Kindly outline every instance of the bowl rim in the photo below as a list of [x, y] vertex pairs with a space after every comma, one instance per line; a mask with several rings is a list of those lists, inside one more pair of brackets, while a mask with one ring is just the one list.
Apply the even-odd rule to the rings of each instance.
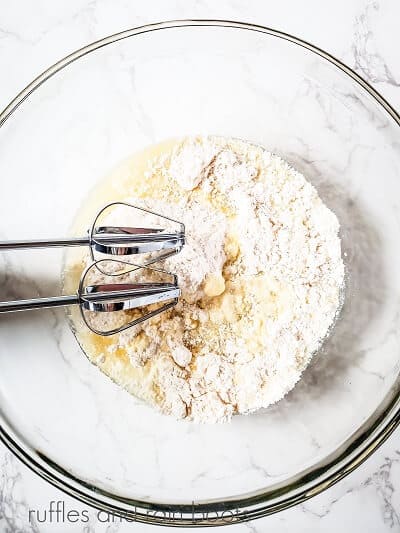
[[[392, 389], [387, 394], [377, 410], [336, 450], [311, 467], [299, 473], [289, 482], [274, 485], [268, 489], [223, 500], [219, 499], [182, 504], [160, 503], [125, 498], [106, 491], [74, 476], [37, 450], [31, 450], [22, 437], [13, 429], [0, 410], [0, 441], [30, 469], [58, 489], [80, 501], [99, 510], [133, 521], [168, 526], [199, 527], [231, 524], [254, 519], [287, 509], [320, 493], [340, 480], [364, 462], [391, 434], [400, 422], [400, 378], [397, 378]], [[0, 128], [29, 96], [52, 76], [80, 58], [100, 48], [121, 40], [149, 32], [182, 27], [212, 27], [233, 28], [262, 33], [285, 40], [295, 45], [302, 47], [326, 60], [344, 73], [365, 90], [388, 114], [400, 127], [400, 116], [382, 95], [352, 69], [332, 55], [307, 41], [281, 31], [252, 23], [219, 19], [181, 19], [148, 24], [136, 27], [110, 35], [85, 46], [71, 53], [48, 68], [23, 89], [0, 113]]]

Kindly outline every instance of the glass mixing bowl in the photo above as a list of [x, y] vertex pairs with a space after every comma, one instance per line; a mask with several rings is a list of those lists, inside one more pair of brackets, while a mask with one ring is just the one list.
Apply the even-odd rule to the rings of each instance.
[[[222, 524], [254, 518], [287, 508], [322, 491], [351, 471], [381, 444], [399, 422], [399, 324], [400, 272], [398, 199], [400, 190], [399, 115], [365, 82], [333, 57], [297, 38], [259, 26], [226, 21], [176, 21], [141, 27], [108, 37], [69, 55], [37, 78], [0, 115], [0, 149], [1, 239], [67, 236], [74, 215], [90, 189], [122, 159], [145, 146], [171, 137], [203, 133], [238, 137], [263, 145], [289, 161], [316, 185], [321, 197], [340, 219], [347, 278], [345, 304], [338, 323], [296, 388], [275, 406], [252, 415], [234, 417], [232, 424], [200, 426], [162, 416], [117, 387], [85, 358], [67, 324], [64, 312], [51, 310], [2, 315], [0, 321], [1, 438], [32, 469], [59, 488], [92, 506], [147, 522], [180, 525]], [[59, 294], [62, 250], [3, 252], [0, 257], [1, 299]]]

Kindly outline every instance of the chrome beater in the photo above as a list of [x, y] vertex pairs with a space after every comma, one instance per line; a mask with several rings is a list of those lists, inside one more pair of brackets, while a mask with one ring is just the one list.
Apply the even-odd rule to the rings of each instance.
[[[92, 260], [96, 260], [95, 254], [98, 253], [107, 255], [128, 256], [149, 253], [162, 252], [140, 262], [144, 266], [162, 260], [179, 252], [185, 243], [185, 228], [184, 224], [173, 219], [159, 214], [144, 208], [123, 202], [112, 202], [103, 207], [98, 213], [86, 236], [63, 239], [40, 239], [30, 240], [0, 241], [0, 251], [40, 248], [60, 247], [89, 246]], [[97, 224], [104, 212], [117, 206], [123, 206], [149, 214], [179, 226], [176, 232], [167, 232], [162, 228], [157, 228], [114, 226], [98, 226]]]
[[[105, 336], [115, 334], [144, 321], [176, 305], [181, 292], [178, 285], [177, 276], [164, 270], [148, 266], [180, 252], [185, 242], [185, 228], [183, 224], [175, 220], [124, 202], [113, 202], [100, 210], [88, 232], [88, 236], [68, 239], [0, 241], [0, 251], [22, 249], [73, 246], [89, 246], [92, 262], [82, 273], [76, 294], [52, 297], [0, 302], [0, 313], [74, 305], [79, 305], [82, 317], [88, 328], [94, 333]], [[178, 226], [177, 231], [173, 232], [156, 227], [114, 226], [98, 226], [98, 220], [106, 210], [116, 206], [123, 206], [144, 212], [165, 220]], [[109, 256], [136, 256], [143, 254], [142, 261], [133, 263], [125, 260], [106, 258], [96, 259], [97, 254]], [[141, 277], [137, 280], [133, 279], [135, 274], [142, 273], [143, 269], [154, 276], [157, 281], [143, 282]], [[96, 272], [102, 275], [102, 282], [96, 285], [87, 280]], [[111, 313], [114, 318], [97, 321], [98, 314]], [[138, 314], [139, 308], [149, 308], [142, 314]], [[159, 281], [164, 276], [168, 276], [169, 281]], [[114, 312], [121, 312], [117, 321]], [[110, 278], [105, 284], [103, 280], [105, 276]], [[105, 325], [100, 330], [99, 323]], [[118, 277], [123, 281], [116, 281]]]

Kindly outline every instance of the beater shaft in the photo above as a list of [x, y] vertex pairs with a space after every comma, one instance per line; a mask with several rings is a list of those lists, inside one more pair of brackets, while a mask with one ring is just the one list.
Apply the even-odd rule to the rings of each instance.
[[144, 283], [142, 284], [120, 284], [118, 289], [118, 284], [93, 286], [87, 287], [85, 291], [82, 295], [69, 295], [54, 297], [37, 298], [12, 301], [0, 302], [0, 313], [12, 312], [45, 308], [49, 308], [72, 305], [81, 305], [86, 309], [99, 312], [104, 311], [108, 312], [131, 309], [180, 297], [180, 289], [173, 284], [165, 283]]
[[[175, 246], [178, 239], [184, 237], [174, 233], [160, 233], [160, 230], [153, 229], [147, 233], [137, 233], [141, 228], [128, 228], [137, 232], [135, 233], [122, 233], [115, 232], [103, 233], [102, 231], [93, 235], [92, 241], [103, 245], [117, 244], [142, 243], [160, 242], [167, 243], [170, 241]], [[0, 251], [19, 249], [26, 249], [39, 248], [56, 247], [85, 246], [90, 244], [90, 240], [89, 236], [59, 239], [40, 239], [28, 240], [0, 241]]]

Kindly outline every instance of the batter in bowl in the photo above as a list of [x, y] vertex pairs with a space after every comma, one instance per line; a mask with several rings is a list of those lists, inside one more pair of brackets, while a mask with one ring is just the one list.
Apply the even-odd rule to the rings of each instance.
[[[182, 252], [166, 260], [159, 266], [177, 274], [182, 295], [176, 307], [113, 337], [99, 337], [89, 331], [82, 323], [78, 313], [73, 312], [71, 318], [78, 339], [90, 360], [119, 385], [166, 414], [203, 423], [229, 421], [233, 414], [246, 414], [275, 403], [293, 388], [331, 327], [340, 307], [344, 275], [337, 218], [322, 202], [313, 186], [298, 172], [280, 158], [260, 147], [240, 140], [218, 137], [190, 137], [160, 145], [136, 155], [117, 169], [88, 200], [98, 208], [105, 202], [121, 200], [150, 209], [185, 223], [187, 239]], [[65, 290], [75, 287], [89, 257], [73, 253], [66, 260]], [[88, 226], [84, 216], [80, 214], [75, 224], [77, 233]], [[99, 320], [114, 320], [111, 314], [99, 314]]]

